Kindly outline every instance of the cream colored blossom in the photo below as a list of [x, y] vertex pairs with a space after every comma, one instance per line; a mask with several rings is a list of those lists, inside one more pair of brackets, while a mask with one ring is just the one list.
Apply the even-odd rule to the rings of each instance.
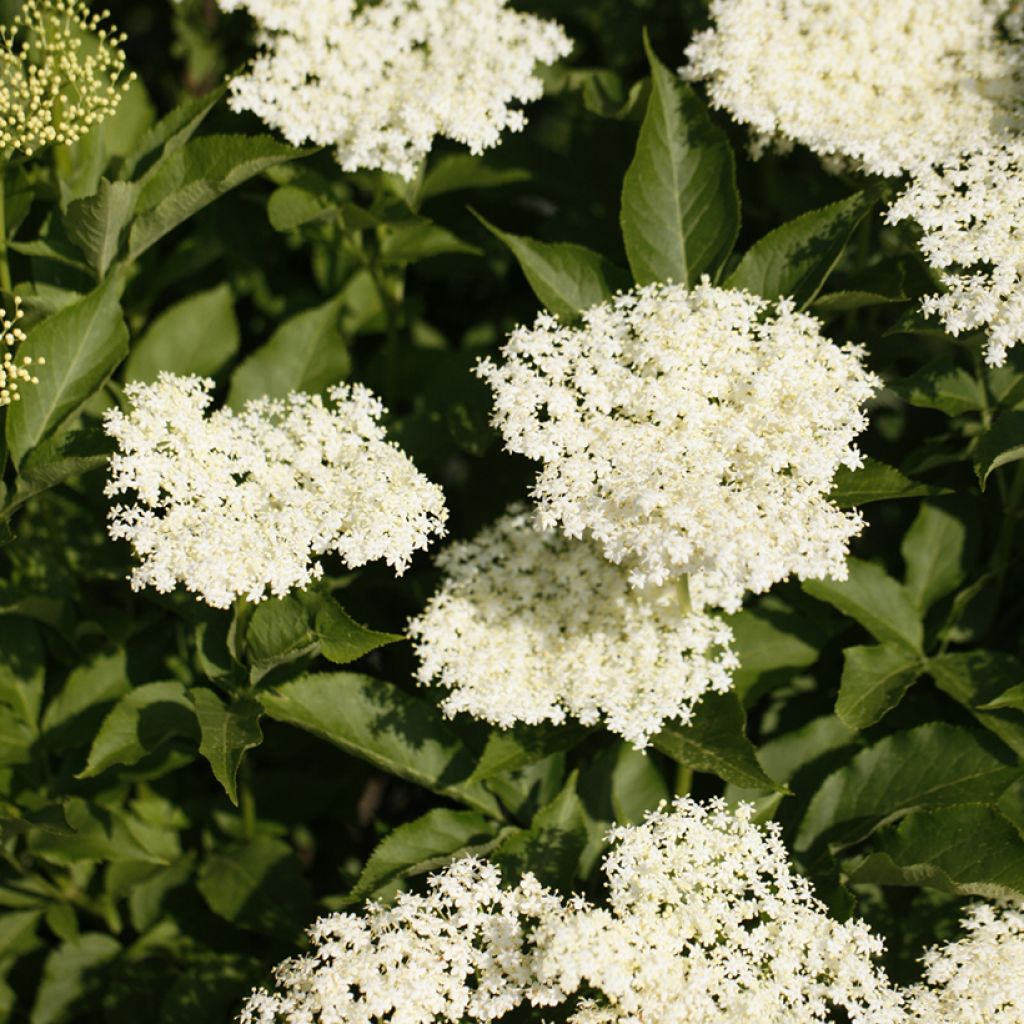
[[694, 575], [706, 603], [735, 611], [747, 591], [761, 592], [793, 573], [801, 578], [845, 578], [848, 541], [862, 529], [859, 514], [842, 511], [827, 499], [838, 467], [858, 468], [863, 458], [851, 442], [867, 423], [861, 408], [880, 383], [862, 364], [862, 350], [852, 345], [837, 347], [820, 334], [820, 323], [783, 300], [774, 307], [749, 293], [712, 287], [706, 280], [692, 290], [669, 284], [648, 285], [620, 295], [583, 313], [581, 326], [566, 326], [544, 313], [532, 328], [518, 327], [508, 338], [501, 367], [486, 359], [477, 370], [494, 390], [494, 419], [510, 449], [542, 463], [533, 492], [544, 527], [557, 526], [570, 537], [590, 536], [610, 560], [628, 568], [633, 585], [661, 584], [680, 575]]
[[408, 629], [420, 661], [419, 682], [436, 682], [450, 691], [441, 705], [448, 714], [466, 712], [505, 728], [520, 723], [562, 722], [569, 714], [588, 726], [602, 720], [607, 728], [643, 748], [670, 718], [686, 722], [705, 692], [727, 690], [738, 662], [730, 647], [732, 632], [719, 617], [680, 607], [679, 590], [673, 585], [637, 590], [630, 587], [625, 570], [606, 561], [593, 543], [535, 529], [530, 515], [517, 507], [470, 541], [454, 544], [435, 559], [445, 575], [438, 591]]
[[0, 343], [3, 347], [3, 355], [0, 364], [0, 408], [7, 406], [21, 399], [21, 384], [38, 384], [39, 381], [30, 368], [45, 365], [44, 357], [34, 358], [25, 356], [17, 357], [13, 350], [21, 342], [25, 340], [25, 334], [17, 325], [24, 315], [19, 298], [15, 296], [13, 314], [8, 318], [6, 311], [0, 308], [0, 326], [2, 330], [0, 337]]
[[974, 904], [962, 922], [967, 934], [963, 938], [929, 950], [924, 956], [925, 980], [908, 990], [910, 1019], [921, 1024], [1024, 1024], [1024, 904], [1007, 902], [999, 904]]
[[925, 297], [922, 307], [925, 312], [940, 317], [946, 330], [955, 336], [965, 331], [984, 330], [987, 334], [986, 361], [995, 366], [1004, 364], [1008, 349], [1024, 340], [1024, 237], [1021, 232], [1024, 221], [1024, 139], [1016, 138], [1001, 145], [993, 145], [944, 166], [919, 170], [887, 213], [890, 224], [911, 218], [923, 231], [919, 246], [926, 261], [938, 271], [945, 291]]
[[50, 143], [67, 144], [76, 142], [96, 124], [113, 114], [135, 74], [124, 76], [126, 54], [121, 47], [127, 37], [104, 23], [110, 12], [93, 13], [82, 0], [25, 0], [9, 27], [0, 27], [0, 60], [3, 70], [0, 80], [0, 150], [20, 150], [29, 155]]
[[335, 147], [338, 163], [347, 171], [379, 168], [411, 179], [438, 135], [463, 143], [475, 154], [497, 145], [503, 131], [520, 131], [526, 120], [517, 104], [539, 99], [544, 87], [534, 68], [566, 56], [572, 45], [558, 24], [509, 9], [506, 0], [381, 0], [375, 4], [344, 0], [219, 0], [224, 10], [247, 9], [261, 26], [261, 50], [248, 73], [231, 81], [232, 108], [250, 110], [296, 145], [307, 142]]
[[1011, 5], [1004, 0], [864, 0], [852, 7], [847, 0], [711, 0], [712, 28], [696, 35], [687, 48], [684, 76], [705, 81], [711, 102], [751, 128], [760, 142], [801, 143], [825, 158], [857, 164], [874, 173], [892, 175], [951, 158], [984, 145], [1021, 121], [1022, 53], [1014, 40], [1009, 39], [1000, 20]]
[[111, 410], [106, 416], [106, 429], [120, 449], [111, 459], [106, 494], [135, 493], [133, 505], [115, 505], [110, 512], [110, 535], [130, 542], [139, 561], [131, 577], [133, 587], [171, 591], [179, 582], [214, 607], [227, 607], [238, 595], [257, 602], [269, 592], [277, 596], [305, 586], [323, 573], [317, 557], [334, 551], [349, 568], [382, 559], [401, 574], [415, 551], [427, 547], [432, 536], [442, 535], [446, 514], [442, 491], [419, 473], [406, 455], [384, 437], [381, 402], [361, 385], [334, 387], [328, 405], [318, 397], [294, 392], [283, 400], [250, 400], [238, 414], [225, 407], [208, 416], [213, 381], [162, 373], [155, 384], [129, 383], [126, 388], [130, 411]]

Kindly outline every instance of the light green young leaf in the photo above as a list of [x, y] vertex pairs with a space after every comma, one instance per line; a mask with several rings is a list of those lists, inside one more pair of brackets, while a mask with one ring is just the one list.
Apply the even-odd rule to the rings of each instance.
[[809, 595], [830, 604], [844, 614], [856, 620], [879, 641], [901, 643], [920, 655], [923, 641], [923, 628], [919, 614], [907, 590], [876, 564], [851, 557], [848, 561], [849, 578], [842, 582], [829, 579], [804, 581], [803, 588]]
[[320, 393], [345, 378], [350, 370], [350, 357], [339, 327], [345, 297], [339, 295], [322, 304], [294, 315], [280, 324], [267, 342], [244, 360], [233, 372], [227, 403], [233, 409], [239, 409], [249, 400], [263, 396], [282, 398], [292, 391], [301, 391], [314, 394]]
[[411, 877], [441, 868], [459, 855], [471, 852], [478, 854], [494, 842], [497, 832], [495, 823], [476, 812], [435, 808], [414, 821], [400, 826], [387, 835], [374, 849], [348, 899], [353, 901], [365, 898], [394, 880]]
[[947, 493], [944, 489], [916, 482], [889, 465], [868, 457], [861, 468], [855, 471], [841, 466], [834, 479], [830, 499], [842, 508], [851, 508], [877, 501], [910, 498]]
[[433, 703], [410, 696], [392, 684], [355, 673], [336, 672], [306, 675], [258, 696], [270, 718], [296, 726], [322, 738], [389, 773], [461, 801], [493, 817], [502, 817], [496, 800], [479, 783], [469, 783], [475, 760]]
[[618, 289], [628, 287], [628, 275], [599, 254], [578, 245], [567, 243], [549, 243], [504, 232], [477, 215], [482, 224], [511, 250], [537, 297], [551, 313], [566, 321], [575, 320], [585, 310], [606, 300]]
[[1001, 415], [994, 425], [979, 437], [974, 454], [974, 463], [977, 476], [983, 491], [992, 472], [1005, 465], [1024, 459], [1024, 412], [1009, 411]]
[[237, 774], [246, 751], [259, 746], [263, 739], [259, 721], [263, 712], [262, 706], [253, 698], [245, 696], [226, 705], [214, 691], [203, 687], [189, 689], [188, 696], [193, 704], [198, 722], [200, 739], [199, 750], [210, 764], [214, 775], [221, 784], [232, 803], [238, 806]]
[[99, 280], [104, 277], [120, 249], [122, 234], [134, 215], [139, 189], [137, 184], [124, 181], [112, 182], [103, 177], [96, 194], [70, 203], [65, 220], [68, 233], [86, 255], [90, 266]]
[[125, 381], [154, 382], [161, 371], [184, 375], [193, 374], [204, 377], [213, 377], [237, 354], [240, 343], [240, 334], [231, 287], [225, 283], [208, 290], [196, 293], [166, 309], [151, 324], [139, 340], [133, 346], [125, 367]]
[[900, 550], [906, 567], [905, 587], [920, 611], [924, 613], [937, 601], [962, 585], [973, 561], [973, 552], [968, 544], [972, 532], [969, 528], [972, 523], [971, 508], [960, 504], [923, 502], [913, 523], [903, 539]]
[[933, 809], [914, 811], [892, 828], [880, 832], [875, 841], [878, 851], [849, 866], [850, 881], [883, 885], [926, 886], [959, 896], [976, 896], [991, 900], [1024, 898], [1024, 839], [1015, 827], [994, 807], [969, 803]]
[[917, 809], [967, 802], [996, 800], [1020, 772], [980, 743], [974, 731], [935, 721], [904, 732], [894, 733], [855, 755], [847, 764], [829, 776], [814, 795], [796, 835], [795, 848], [800, 852], [828, 844], [834, 847], [851, 845], [869, 836], [878, 826]]
[[822, 208], [805, 213], [773, 230], [752, 246], [725, 282], [726, 287], [746, 290], [770, 300], [793, 297], [799, 309], [804, 309], [815, 299], [838, 262], [853, 231], [878, 202], [878, 192], [866, 190]]
[[195, 711], [182, 684], [177, 682], [155, 682], [136, 687], [120, 699], [107, 715], [93, 741], [85, 767], [77, 777], [90, 778], [115, 765], [133, 765], [171, 738], [179, 736], [198, 738]]
[[850, 729], [861, 730], [873, 725], [900, 702], [909, 688], [918, 678], [923, 668], [922, 659], [902, 644], [887, 643], [878, 645], [849, 647], [844, 652], [844, 665], [835, 712]]
[[34, 328], [20, 349], [20, 355], [46, 361], [37, 371], [39, 384], [25, 387], [20, 401], [9, 407], [6, 426], [7, 443], [16, 467], [20, 465], [31, 450], [56, 431], [102, 386], [128, 352], [128, 336], [118, 299], [121, 285], [118, 275], [113, 275], [91, 294], [57, 312]]
[[696, 93], [658, 60], [645, 37], [645, 45], [652, 73], [652, 90], [633, 161], [624, 177], [620, 220], [627, 257], [637, 284], [670, 280], [692, 287], [704, 273], [715, 278], [730, 254], [739, 229], [740, 207], [736, 186], [734, 157], [726, 135], [712, 123]]
[[755, 749], [745, 735], [745, 715], [735, 692], [707, 694], [696, 708], [693, 719], [688, 725], [670, 724], [652, 740], [653, 746], [680, 764], [695, 771], [713, 774], [726, 781], [750, 788], [778, 789], [777, 785], [763, 771], [758, 761]]

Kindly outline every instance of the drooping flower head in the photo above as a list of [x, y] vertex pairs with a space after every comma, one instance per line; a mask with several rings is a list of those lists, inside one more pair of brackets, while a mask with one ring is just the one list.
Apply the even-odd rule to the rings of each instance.
[[922, 304], [923, 311], [940, 317], [946, 330], [953, 335], [979, 329], [987, 331], [986, 361], [995, 366], [1004, 364], [1007, 350], [1024, 338], [1024, 138], [1017, 138], [998, 145], [992, 145], [943, 166], [919, 170], [886, 215], [890, 223], [911, 219], [919, 225], [922, 235], [919, 245], [926, 261], [938, 271], [945, 291], [925, 297]]
[[415, 551], [427, 547], [432, 536], [441, 535], [447, 514], [441, 489], [427, 480], [397, 446], [385, 440], [380, 401], [362, 385], [339, 386], [329, 390], [329, 404], [314, 396], [293, 392], [285, 400], [259, 399], [248, 402], [238, 414], [225, 407], [208, 416], [213, 381], [162, 373], [155, 384], [129, 383], [125, 390], [131, 404], [129, 412], [108, 411], [104, 425], [120, 450], [111, 459], [107, 495], [134, 492], [134, 504], [113, 506], [110, 515], [110, 536], [130, 541], [139, 562], [131, 577], [133, 587], [169, 592], [180, 582], [212, 607], [227, 607], [237, 595], [253, 601], [306, 586], [323, 572], [317, 556], [333, 551], [351, 568], [382, 558], [400, 574]]
[[517, 104], [539, 99], [543, 90], [535, 65], [550, 64], [569, 53], [572, 45], [558, 24], [509, 9], [506, 0], [382, 0], [372, 3], [349, 0], [219, 0], [224, 10], [247, 9], [261, 25], [261, 50], [248, 73], [231, 82], [233, 109], [250, 110], [296, 145], [307, 142], [334, 147], [343, 170], [380, 169], [411, 179], [438, 135], [466, 144], [475, 155], [498, 144], [502, 131], [520, 131], [526, 120]]
[[0, 408], [21, 400], [21, 384], [38, 384], [38, 379], [30, 369], [33, 365], [40, 366], [45, 364], [44, 357], [34, 358], [26, 356], [18, 357], [14, 351], [15, 347], [25, 340], [25, 333], [16, 325], [24, 315], [19, 298], [15, 296], [13, 314], [8, 318], [6, 311], [0, 308], [0, 343], [3, 347], [3, 355], [0, 364]]
[[802, 144], [823, 157], [861, 166], [872, 173], [892, 176], [972, 150], [1020, 123], [1024, 93], [1022, 54], [1002, 20], [1011, 5], [1005, 0], [864, 0], [853, 7], [845, 0], [710, 0], [711, 29], [696, 35], [686, 50], [685, 78], [705, 80], [711, 103], [752, 129], [760, 143]]
[[135, 77], [134, 73], [124, 77], [126, 55], [121, 47], [127, 37], [104, 23], [110, 12], [92, 13], [83, 0], [25, 0], [9, 27], [0, 26], [0, 150], [19, 150], [28, 155], [49, 144], [72, 144], [116, 110], [121, 98]]
[[629, 586], [626, 571], [603, 558], [596, 544], [533, 528], [532, 515], [516, 507], [472, 540], [451, 545], [435, 561], [446, 573], [439, 590], [408, 628], [421, 663], [417, 676], [422, 683], [436, 682], [450, 691], [442, 706], [450, 714], [466, 712], [502, 727], [521, 723], [562, 722], [568, 714], [588, 725], [603, 721], [607, 728], [642, 748], [669, 719], [687, 720], [705, 692], [728, 690], [737, 661], [730, 649], [732, 631], [719, 617], [680, 607], [679, 589], [672, 585], [636, 590]]
[[916, 1024], [1024, 1024], [1024, 903], [998, 903], [973, 905], [962, 923], [968, 934], [959, 940], [930, 949], [924, 957], [925, 980], [908, 991], [910, 1018]]
[[845, 578], [848, 541], [861, 530], [861, 517], [838, 509], [827, 496], [839, 466], [858, 467], [863, 459], [851, 442], [867, 423], [861, 408], [879, 383], [864, 367], [857, 346], [836, 347], [820, 334], [820, 322], [784, 301], [774, 306], [745, 292], [714, 288], [706, 280], [692, 290], [666, 283], [633, 289], [585, 312], [580, 326], [566, 326], [544, 313], [531, 328], [517, 327], [505, 345], [503, 366], [485, 359], [478, 371], [494, 390], [494, 419], [510, 449], [542, 463], [533, 492], [544, 527], [557, 526], [571, 538], [592, 537], [609, 560], [628, 568], [633, 585], [661, 584], [680, 575], [697, 574], [706, 603], [736, 611], [745, 591], [761, 592], [788, 576]]

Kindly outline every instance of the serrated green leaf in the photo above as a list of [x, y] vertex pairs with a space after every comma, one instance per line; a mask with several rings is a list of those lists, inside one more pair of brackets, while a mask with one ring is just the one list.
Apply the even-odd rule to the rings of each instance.
[[935, 721], [904, 732], [894, 733], [855, 755], [847, 764], [827, 777], [813, 797], [797, 833], [795, 847], [799, 852], [826, 845], [846, 846], [868, 837], [878, 826], [918, 809], [967, 802], [996, 800], [1019, 774], [1017, 770], [980, 743], [977, 735], [970, 730]]
[[292, 390], [316, 394], [344, 379], [350, 371], [350, 357], [339, 327], [345, 297], [340, 295], [318, 306], [302, 311], [281, 323], [266, 343], [243, 361], [232, 375], [227, 405], [237, 410], [247, 401], [264, 396], [283, 398]]
[[326, 600], [320, 604], [316, 612], [314, 627], [321, 654], [330, 661], [339, 665], [348, 664], [381, 647], [404, 641], [405, 636], [371, 630], [357, 622], [334, 600]]
[[177, 682], [155, 682], [137, 687], [122, 697], [106, 716], [92, 743], [85, 768], [79, 773], [78, 778], [90, 778], [115, 765], [133, 765], [168, 740], [178, 736], [198, 738], [195, 712], [183, 685]]
[[777, 785], [763, 771], [757, 759], [755, 749], [745, 735], [745, 713], [735, 692], [707, 694], [696, 708], [691, 722], [687, 725], [670, 724], [651, 740], [652, 745], [680, 764], [695, 771], [716, 775], [726, 781], [750, 788], [778, 789]]
[[99, 427], [85, 427], [81, 429], [51, 436], [31, 450], [21, 466], [16, 491], [7, 511], [22, 504], [28, 499], [69, 479], [105, 466], [115, 448], [113, 440]]
[[112, 181], [102, 178], [97, 193], [86, 198], [76, 200], [69, 205], [65, 221], [68, 233], [87, 256], [88, 262], [98, 279], [102, 279], [120, 250], [122, 235], [134, 215], [139, 189], [136, 183], [124, 181]]
[[988, 899], [1021, 899], [1024, 895], [1024, 839], [1015, 827], [995, 808], [980, 804], [966, 804], [912, 812], [892, 828], [879, 832], [874, 843], [878, 850], [849, 867], [850, 881], [873, 884], [927, 886], [959, 896], [978, 896]]
[[24, 387], [21, 400], [8, 409], [6, 432], [8, 448], [17, 467], [31, 450], [59, 429], [104, 383], [128, 353], [128, 336], [118, 299], [120, 284], [116, 274], [89, 295], [66, 307], [45, 320], [33, 329], [19, 351], [19, 355], [45, 361], [36, 372], [40, 383]]
[[824, 207], [801, 215], [770, 232], [751, 247], [725, 282], [726, 287], [746, 290], [770, 300], [792, 297], [799, 309], [804, 309], [814, 300], [838, 262], [853, 231], [878, 202], [878, 192], [866, 190]]
[[637, 284], [670, 280], [692, 287], [703, 273], [715, 277], [729, 256], [739, 230], [740, 208], [735, 182], [735, 162], [727, 136], [713, 124], [697, 94], [658, 60], [645, 36], [645, 45], [651, 69], [652, 89], [633, 160], [624, 177], [620, 218], [626, 253]]
[[900, 644], [887, 643], [878, 645], [850, 647], [844, 651], [844, 666], [835, 711], [839, 718], [852, 729], [861, 730], [873, 725], [900, 702], [909, 688], [918, 678], [923, 668], [922, 658]]
[[950, 357], [943, 357], [931, 362], [911, 376], [890, 385], [891, 389], [913, 406], [938, 410], [949, 416], [956, 416], [985, 409], [987, 402], [984, 386], [963, 368], [955, 366]]
[[240, 332], [234, 306], [234, 296], [229, 284], [221, 284], [209, 290], [196, 293], [166, 309], [151, 324], [139, 340], [133, 345], [125, 367], [125, 381], [154, 382], [161, 371], [182, 375], [214, 376], [237, 354], [240, 343]]
[[1011, 411], [1002, 414], [992, 427], [979, 437], [974, 453], [974, 464], [976, 473], [983, 491], [992, 472], [1005, 465], [1024, 459], [1024, 412]]
[[969, 527], [973, 525], [970, 506], [945, 502], [923, 502], [913, 523], [904, 537], [900, 548], [906, 569], [904, 586], [923, 614], [937, 601], [960, 587], [967, 578], [968, 570], [974, 562], [974, 550], [969, 541], [973, 531]]
[[143, 184], [138, 200], [137, 214], [129, 232], [128, 259], [135, 260], [173, 229], [218, 198], [255, 176], [279, 164], [309, 155], [314, 150], [296, 148], [267, 136], [225, 135], [209, 135], [190, 140], [169, 154], [165, 153]]
[[497, 835], [495, 823], [476, 812], [435, 808], [414, 821], [400, 826], [387, 835], [377, 846], [367, 861], [357, 882], [349, 895], [350, 900], [362, 899], [394, 880], [411, 877], [441, 868], [457, 855], [468, 852], [469, 847], [479, 854]]
[[549, 243], [504, 232], [477, 215], [482, 224], [511, 250], [537, 297], [549, 311], [564, 320], [573, 321], [585, 310], [606, 300], [618, 289], [628, 287], [628, 275], [599, 254], [578, 245], [567, 243]]
[[433, 703], [410, 696], [392, 684], [355, 673], [336, 672], [306, 675], [258, 696], [269, 717], [311, 732], [385, 771], [461, 801], [496, 818], [501, 816], [496, 800], [480, 784], [468, 782], [475, 760]]
[[489, 732], [485, 746], [472, 777], [478, 782], [532, 764], [556, 753], [570, 749], [582, 741], [588, 734], [590, 730], [576, 722], [570, 721], [564, 724], [556, 725], [545, 723], [535, 726], [518, 723], [507, 729], [495, 728]]
[[264, 710], [257, 700], [246, 696], [225, 704], [215, 692], [207, 688], [197, 687], [189, 690], [188, 695], [194, 706], [199, 728], [199, 750], [209, 763], [216, 778], [221, 784], [232, 803], [238, 804], [237, 775], [245, 752], [260, 745], [263, 739], [259, 722]]
[[876, 564], [853, 558], [848, 560], [849, 578], [845, 581], [825, 580], [806, 580], [802, 588], [811, 596], [830, 604], [844, 614], [856, 620], [879, 641], [902, 644], [920, 654], [923, 642], [923, 626], [918, 612], [907, 590]]
[[893, 467], [872, 458], [868, 457], [861, 468], [856, 470], [840, 467], [834, 479], [830, 499], [842, 508], [851, 508], [877, 501], [910, 498], [947, 493], [944, 489], [916, 482]]

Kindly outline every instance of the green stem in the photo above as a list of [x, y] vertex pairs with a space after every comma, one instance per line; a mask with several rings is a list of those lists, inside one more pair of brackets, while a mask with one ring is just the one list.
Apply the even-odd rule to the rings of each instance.
[[6, 196], [7, 158], [5, 153], [0, 159], [0, 289], [5, 293], [10, 295], [13, 291], [12, 280], [9, 266], [6, 211]]
[[243, 836], [245, 840], [252, 840], [255, 835], [257, 817], [255, 799], [252, 787], [252, 770], [248, 759], [243, 759], [239, 771], [239, 803], [242, 819]]

